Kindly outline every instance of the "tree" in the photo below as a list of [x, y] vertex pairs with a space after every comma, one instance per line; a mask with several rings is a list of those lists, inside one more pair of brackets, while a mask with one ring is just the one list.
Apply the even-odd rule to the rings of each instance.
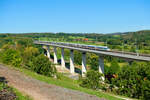
[[78, 51], [74, 51], [74, 62], [77, 64], [81, 65], [82, 57], [82, 53]]
[[99, 63], [98, 59], [99, 59], [97, 55], [95, 54], [89, 54], [88, 57], [88, 62], [87, 62], [91, 68], [91, 69], [96, 70], [98, 70], [98, 64], [99, 66], [98, 61]]
[[102, 74], [97, 71], [91, 70], [90, 70], [86, 73], [86, 77], [80, 79], [81, 83], [80, 82], [80, 86], [88, 88], [95, 89], [93, 90], [101, 88], [102, 80]]
[[3, 63], [12, 65], [16, 67], [20, 67], [22, 63], [22, 59], [20, 54], [19, 51], [12, 49], [8, 49], [4, 51], [3, 52], [1, 58]]
[[36, 57], [34, 57], [32, 66], [32, 70], [38, 73], [39, 74], [40, 74], [52, 77], [53, 76], [56, 74], [56, 70], [55, 66], [51, 63], [47, 57], [42, 54], [43, 55], [40, 55]]
[[33, 44], [33, 43], [32, 39], [26, 38], [22, 38], [24, 39], [20, 39], [16, 41], [16, 44], [19, 44], [25, 47], [32, 46]]
[[23, 56], [24, 62], [28, 62], [30, 60], [34, 57], [38, 56], [40, 54], [37, 48], [31, 47], [26, 47], [23, 53]]
[[149, 63], [144, 63], [142, 62], [138, 63], [134, 62], [131, 66], [127, 66], [123, 67], [121, 71], [118, 73], [118, 77], [114, 79], [113, 80], [112, 84], [118, 87], [118, 89], [116, 90], [118, 94], [123, 95], [125, 95], [129, 97], [138, 98], [145, 100], [148, 100], [150, 96], [150, 77], [149, 79], [150, 73], [150, 67]]
[[119, 66], [117, 61], [115, 60], [114, 59], [111, 63], [111, 64], [109, 72], [112, 76], [112, 74], [117, 74], [120, 70], [120, 66]]
[[143, 96], [139, 97], [143, 100], [148, 100], [150, 97], [150, 80], [144, 80], [142, 86], [142, 94], [141, 95]]

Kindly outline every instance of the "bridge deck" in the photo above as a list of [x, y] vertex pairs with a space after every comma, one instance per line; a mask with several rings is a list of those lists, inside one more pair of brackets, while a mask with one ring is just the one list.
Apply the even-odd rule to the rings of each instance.
[[131, 60], [146, 61], [150, 61], [150, 56], [144, 56], [138, 55], [140, 56], [136, 55], [133, 55], [131, 52], [131, 54], [124, 52], [123, 53], [119, 52], [105, 51], [104, 50], [102, 51], [98, 50], [100, 51], [96, 50], [94, 50], [82, 48], [69, 46], [60, 45], [48, 43], [38, 42], [34, 42], [35, 44], [46, 45], [58, 47], [65, 48], [69, 49], [76, 50], [84, 52], [88, 52], [95, 53], [100, 55], [104, 55], [117, 57]]

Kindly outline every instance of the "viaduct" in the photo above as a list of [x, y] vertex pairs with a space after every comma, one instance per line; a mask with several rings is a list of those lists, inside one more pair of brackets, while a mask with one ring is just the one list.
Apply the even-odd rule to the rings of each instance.
[[[150, 61], [150, 55], [139, 54], [126, 52], [118, 52], [113, 51], [109, 50], [111, 51], [103, 50], [96, 50], [87, 48], [80, 46], [68, 45], [64, 43], [63, 44], [59, 42], [54, 42], [40, 41], [36, 41], [33, 43], [39, 45], [43, 45], [47, 46], [47, 55], [49, 59], [50, 57], [50, 48], [48, 47], [52, 46], [54, 49], [54, 63], [56, 64], [58, 63], [57, 54], [57, 47], [61, 48], [61, 65], [63, 69], [65, 67], [64, 52], [64, 48], [69, 49], [70, 49], [70, 73], [75, 73], [74, 58], [73, 50], [77, 50], [82, 52], [82, 76], [85, 76], [86, 70], [86, 53], [88, 52], [97, 54], [99, 57], [99, 72], [104, 74], [104, 56], [110, 56], [117, 57], [131, 61], [133, 60], [140, 61]], [[104, 81], [104, 76], [103, 79]]]

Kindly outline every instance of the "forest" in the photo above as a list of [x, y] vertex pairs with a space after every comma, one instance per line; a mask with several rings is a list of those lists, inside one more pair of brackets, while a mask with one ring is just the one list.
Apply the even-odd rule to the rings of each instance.
[[[44, 51], [40, 45], [35, 45], [33, 42], [37, 40], [40, 41], [66, 42], [73, 43], [96, 45], [108, 46], [111, 50], [125, 51], [146, 54], [150, 54], [150, 30], [144, 30], [135, 32], [115, 33], [106, 34], [96, 33], [62, 33], [64, 32], [56, 33], [22, 33], [18, 34], [14, 33], [10, 33], [0, 34], [0, 62], [14, 67], [27, 69], [42, 75], [56, 78], [61, 79], [61, 75], [56, 69], [55, 64], [49, 60], [45, 55], [44, 57]], [[104, 56], [104, 66], [105, 75], [98, 72], [98, 56], [95, 54], [87, 53], [87, 66], [88, 71], [85, 78], [80, 76], [76, 83], [81, 87], [91, 89], [95, 91], [100, 90], [106, 92], [129, 97], [144, 100], [148, 100], [150, 97], [150, 62], [139, 62], [133, 61], [129, 64], [126, 60], [113, 57]], [[79, 70], [79, 74], [81, 67], [81, 54], [79, 51], [75, 51], [74, 54], [75, 65]], [[65, 61], [69, 63], [69, 59], [70, 51], [65, 49]], [[61, 56], [61, 50], [58, 50], [58, 60]], [[104, 83], [101, 78], [102, 76], [106, 77]], [[53, 54], [51, 54], [51, 55], [53, 59]]]

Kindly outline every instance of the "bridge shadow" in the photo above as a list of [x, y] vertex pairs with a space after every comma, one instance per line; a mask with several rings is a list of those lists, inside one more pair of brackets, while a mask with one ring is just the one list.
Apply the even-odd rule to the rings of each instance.
[[[77, 73], [81, 75], [82, 74], [81, 69], [75, 67], [75, 73]], [[70, 70], [70, 63], [68, 62], [66, 62], [65, 65], [66, 68]]]
[[52, 55], [50, 55], [50, 58], [54, 60], [54, 56]]
[[61, 64], [61, 59], [58, 59], [58, 64]]

